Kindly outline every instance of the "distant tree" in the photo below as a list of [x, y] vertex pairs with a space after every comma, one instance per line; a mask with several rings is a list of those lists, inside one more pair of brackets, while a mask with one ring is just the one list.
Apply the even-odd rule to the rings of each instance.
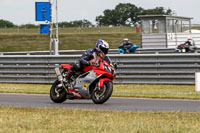
[[157, 14], [172, 15], [172, 10], [170, 9], [166, 10], [162, 7], [157, 7], [154, 9], [148, 9], [146, 10], [140, 7], [138, 7], [133, 4], [128, 3], [124, 4], [120, 3], [115, 7], [116, 8], [112, 10], [106, 9], [103, 13], [104, 15], [97, 16], [96, 19], [97, 25], [102, 26], [100, 25], [110, 26], [108, 25], [118, 26], [123, 25], [121, 26], [126, 26], [135, 25], [139, 20], [138, 16], [141, 15], [148, 15]]
[[84, 19], [83, 21], [82, 19], [82, 26], [85, 27], [94, 27], [94, 25], [89, 21]]
[[4, 27], [8, 28], [16, 26], [11, 22], [6, 20], [0, 19], [0, 27]]
[[23, 25], [18, 26], [21, 28], [38, 28], [39, 26], [40, 25], [28, 24], [25, 24]]
[[137, 16], [142, 14], [143, 10], [143, 9], [139, 7], [139, 8], [134, 5], [129, 3], [125, 4], [121, 4], [121, 3], [114, 8], [116, 9], [110, 10], [108, 9], [104, 11], [104, 16], [101, 15], [96, 17], [96, 21], [98, 25], [115, 25], [113, 26], [128, 25], [133, 24], [138, 20]]
[[93, 27], [92, 23], [90, 21], [83, 19], [85, 20], [79, 20], [67, 22], [61, 22], [58, 24], [60, 28], [61, 27]]
[[107, 26], [112, 25], [117, 26], [121, 24], [118, 22], [120, 22], [119, 18], [121, 18], [117, 15], [119, 14], [117, 11], [113, 10], [105, 10], [104, 12], [104, 16], [98, 16], [96, 17], [96, 21], [97, 21], [99, 26], [103, 25]]
[[158, 14], [165, 15], [172, 15], [172, 10], [170, 9], [165, 10], [164, 7], [157, 7], [153, 9], [150, 9], [144, 10], [143, 14], [146, 15], [154, 15]]
[[58, 25], [60, 27], [73, 27], [73, 25], [69, 22], [59, 22]]

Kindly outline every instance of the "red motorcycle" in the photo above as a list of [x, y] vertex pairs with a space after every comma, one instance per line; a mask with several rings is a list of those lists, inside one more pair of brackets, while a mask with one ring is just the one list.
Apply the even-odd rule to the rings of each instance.
[[65, 101], [67, 99], [92, 99], [92, 101], [96, 104], [102, 104], [106, 102], [110, 97], [112, 95], [113, 87], [113, 81], [115, 77], [116, 73], [117, 66], [115, 63], [114, 67], [111, 62], [109, 57], [105, 56], [102, 60], [102, 58], [98, 58], [98, 63], [95, 65], [90, 66], [86, 66], [83, 68], [83, 72], [73, 76], [73, 78], [68, 79], [67, 76], [67, 72], [71, 67], [71, 65], [67, 64], [61, 64], [61, 68], [65, 70], [61, 73], [59, 68], [55, 68], [55, 71], [57, 76], [57, 80], [53, 83], [51, 88], [50, 91], [50, 97], [53, 102], [57, 103], [61, 103]]

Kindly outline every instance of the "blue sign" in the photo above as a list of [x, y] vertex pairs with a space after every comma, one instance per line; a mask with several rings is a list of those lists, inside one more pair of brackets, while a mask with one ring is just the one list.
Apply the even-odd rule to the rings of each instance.
[[41, 24], [40, 27], [40, 34], [49, 34], [50, 32], [49, 28], [50, 28], [49, 24]]
[[51, 19], [51, 3], [49, 2], [35, 2], [35, 6], [36, 10], [35, 8], [36, 14], [36, 21], [50, 21]]

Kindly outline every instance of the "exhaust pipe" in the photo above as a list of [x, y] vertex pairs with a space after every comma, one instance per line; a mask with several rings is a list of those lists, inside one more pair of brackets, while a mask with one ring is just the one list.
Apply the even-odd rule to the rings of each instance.
[[63, 87], [66, 91], [68, 94], [69, 92], [68, 88], [66, 88], [65, 84], [63, 82], [63, 78], [59, 68], [55, 68], [55, 72], [57, 76], [58, 81], [61, 82], [61, 83]]
[[63, 77], [62, 76], [59, 68], [55, 68], [55, 72], [57, 76], [58, 81], [61, 81], [59, 82], [63, 81]]

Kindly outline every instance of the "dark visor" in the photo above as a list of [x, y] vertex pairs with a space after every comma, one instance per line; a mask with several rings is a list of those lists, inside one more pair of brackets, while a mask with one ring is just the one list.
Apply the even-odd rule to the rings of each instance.
[[109, 50], [108, 48], [103, 48], [105, 47], [100, 46], [100, 50], [105, 54], [107, 54]]

